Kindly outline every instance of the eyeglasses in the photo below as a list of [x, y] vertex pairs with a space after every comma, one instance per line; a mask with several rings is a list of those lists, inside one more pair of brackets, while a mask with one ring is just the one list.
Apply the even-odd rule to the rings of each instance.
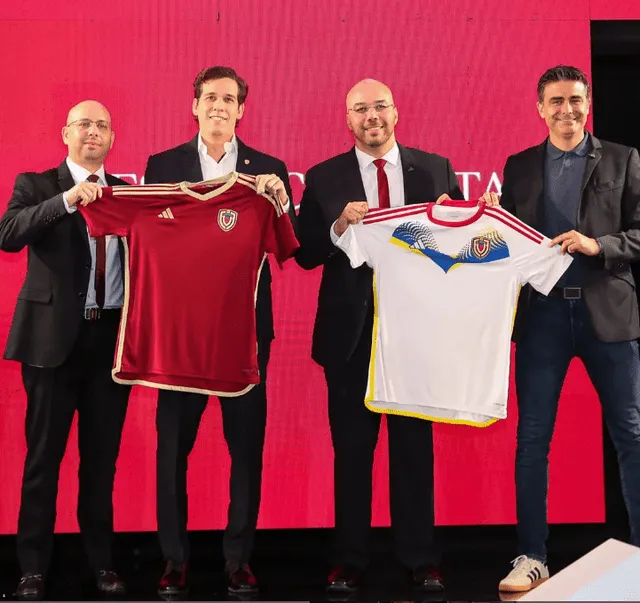
[[74, 125], [84, 130], [88, 130], [92, 127], [90, 126], [95, 123], [97, 128], [104, 133], [110, 131], [112, 125], [108, 122], [103, 120], [99, 120], [95, 121], [88, 119], [80, 119], [69, 123], [66, 127]]
[[390, 108], [395, 106], [392, 104], [388, 104], [381, 102], [379, 102], [372, 105], [358, 105], [348, 110], [352, 111], [360, 115], [366, 115], [372, 107], [376, 113], [381, 113]]

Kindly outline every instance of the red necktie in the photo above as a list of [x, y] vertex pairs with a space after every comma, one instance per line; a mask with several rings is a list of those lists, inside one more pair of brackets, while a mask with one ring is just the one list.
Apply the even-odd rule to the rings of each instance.
[[[102, 309], [104, 305], [105, 291], [106, 257], [106, 240], [104, 236], [95, 237], [96, 243], [96, 257], [95, 280], [96, 303], [98, 308]], [[96, 174], [92, 174], [87, 177], [87, 181], [97, 183], [99, 179]]]
[[384, 169], [386, 162], [384, 159], [378, 159], [373, 162], [377, 168], [378, 198], [379, 208], [383, 209], [390, 208], [390, 196], [387, 176]]

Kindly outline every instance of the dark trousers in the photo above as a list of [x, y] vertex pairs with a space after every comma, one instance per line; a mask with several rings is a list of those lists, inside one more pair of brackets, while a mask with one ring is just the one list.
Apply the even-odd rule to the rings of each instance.
[[95, 571], [112, 569], [113, 504], [112, 499], [115, 471], [130, 388], [113, 382], [111, 374], [120, 313], [114, 311], [95, 321], [83, 321], [75, 346], [66, 361], [57, 368], [38, 368], [23, 363], [22, 374], [27, 397], [27, 410], [25, 423], [27, 451], [24, 469], [17, 538], [17, 551], [22, 573], [46, 574], [50, 561], [55, 523], [59, 473], [74, 415], [78, 411], [79, 489], [77, 517], [90, 565]]
[[[266, 420], [266, 383], [270, 346], [269, 342], [258, 344], [258, 360], [262, 382], [240, 397], [220, 398], [224, 435], [231, 459], [230, 496], [227, 525], [223, 539], [223, 553], [226, 561], [235, 564], [248, 563], [252, 551], [260, 504], [263, 454]], [[187, 479], [188, 457], [194, 446], [201, 418], [208, 400], [207, 395], [161, 390], [158, 397], [156, 422], [157, 430], [157, 515], [159, 539], [164, 558], [175, 567], [189, 560], [189, 546], [187, 529], [188, 511]]]
[[[516, 383], [519, 414], [517, 436], [516, 467], [516, 485], [519, 552], [541, 561], [546, 561], [548, 465], [548, 455], [555, 424], [560, 393], [571, 359], [577, 356], [581, 359], [601, 401], [605, 421], [619, 458], [623, 494], [630, 519], [632, 544], [640, 547], [640, 360], [637, 341], [603, 342], [594, 333], [586, 307], [581, 300], [572, 301], [536, 295], [532, 301], [527, 324], [516, 346]], [[576, 429], [580, 428], [580, 416], [576, 419]]]
[[[328, 391], [329, 418], [334, 454], [335, 541], [333, 562], [337, 565], [349, 564], [364, 569], [369, 561], [369, 540], [371, 524], [372, 476], [374, 453], [378, 438], [381, 415], [368, 410], [364, 404], [371, 347], [372, 315], [366, 320], [361, 338], [353, 355], [345, 365], [335, 368], [325, 368]], [[389, 477], [391, 522], [396, 555], [407, 568], [414, 569], [423, 565], [437, 564], [439, 557], [434, 544], [433, 454], [432, 423], [421, 419], [387, 414], [389, 448]]]

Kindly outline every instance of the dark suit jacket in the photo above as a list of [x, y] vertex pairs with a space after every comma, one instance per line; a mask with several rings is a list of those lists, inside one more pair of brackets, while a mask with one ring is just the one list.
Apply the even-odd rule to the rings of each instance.
[[[5, 358], [43, 367], [56, 367], [63, 363], [71, 351], [76, 339], [83, 315], [91, 267], [91, 258], [86, 224], [79, 211], [69, 215], [64, 206], [63, 193], [75, 185], [67, 165], [64, 160], [59, 166], [41, 173], [24, 173], [17, 176], [12, 196], [0, 221], [0, 249], [9, 252], [17, 252], [28, 246], [28, 264], [26, 277], [19, 295], [4, 355]], [[127, 185], [124, 181], [107, 174], [107, 185]], [[121, 248], [120, 258], [125, 258]]]
[[[183, 181], [198, 182], [203, 180], [197, 145], [198, 135], [186, 143], [149, 157], [145, 173], [145, 183], [171, 183]], [[284, 162], [247, 146], [238, 138], [238, 154], [236, 171], [251, 175], [256, 175], [272, 173], [278, 175], [284, 183], [290, 201], [289, 216], [296, 228], [296, 216], [287, 168]], [[256, 306], [256, 314], [257, 336], [260, 341], [271, 341], [274, 337], [271, 289], [271, 273], [269, 263], [265, 262], [259, 279]]]
[[[640, 260], [640, 160], [637, 150], [592, 137], [593, 148], [588, 157], [582, 188], [577, 231], [592, 238], [600, 237], [603, 246], [604, 258], [594, 257], [587, 258], [588, 271], [583, 295], [596, 335], [603, 341], [622, 341], [640, 338], [640, 325], [634, 279], [629, 264]], [[539, 228], [544, 188], [545, 142], [508, 158], [505, 166], [501, 202], [502, 207], [534, 228]], [[514, 331], [515, 341], [523, 327], [532, 293], [531, 287], [526, 286], [521, 293]]]
[[[372, 270], [366, 265], [352, 270], [347, 256], [331, 242], [330, 227], [339, 216], [348, 202], [366, 200], [365, 192], [354, 147], [349, 152], [339, 155], [311, 168], [306, 175], [306, 187], [302, 198], [298, 220], [298, 237], [301, 245], [295, 259], [302, 268], [309, 270], [322, 265], [323, 270], [313, 337], [312, 358], [323, 367], [342, 365], [351, 357], [361, 336], [372, 293]], [[434, 201], [443, 193], [448, 193], [451, 198], [462, 200], [463, 196], [449, 160], [438, 155], [399, 145], [402, 166], [406, 204]]]

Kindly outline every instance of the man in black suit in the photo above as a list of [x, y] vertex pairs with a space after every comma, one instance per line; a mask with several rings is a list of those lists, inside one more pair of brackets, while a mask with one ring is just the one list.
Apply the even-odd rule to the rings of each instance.
[[124, 593], [124, 583], [113, 570], [111, 539], [113, 528], [112, 495], [116, 465], [130, 388], [117, 384], [110, 378], [123, 298], [123, 254], [118, 238], [89, 239], [86, 225], [77, 209], [77, 203], [87, 204], [101, 195], [101, 187], [127, 183], [105, 173], [103, 163], [115, 139], [108, 110], [96, 101], [84, 101], [71, 109], [61, 135], [68, 148], [68, 157], [57, 167], [41, 173], [26, 173], [18, 175], [12, 196], [0, 221], [0, 250], [13, 253], [28, 247], [28, 268], [24, 285], [20, 291], [4, 357], [22, 363], [22, 376], [27, 397], [26, 430], [27, 446], [17, 538], [18, 554], [22, 575], [16, 594], [21, 599], [42, 599], [53, 543], [59, 470], [74, 415], [78, 411], [79, 475], [78, 521], [90, 563], [102, 593]]
[[556, 417], [560, 392], [571, 359], [580, 357], [601, 400], [605, 419], [619, 458], [623, 491], [631, 526], [631, 543], [640, 546], [640, 363], [637, 340], [640, 334], [638, 305], [630, 263], [640, 260], [640, 160], [637, 150], [597, 139], [584, 129], [590, 106], [589, 84], [584, 73], [575, 67], [560, 65], [545, 72], [538, 82], [538, 112], [548, 125], [549, 137], [541, 144], [509, 157], [505, 166], [501, 206], [552, 239], [551, 243], [574, 255], [574, 261], [547, 298], [528, 288], [521, 293], [514, 334], [516, 344], [515, 375], [519, 411], [516, 460], [516, 483], [519, 555], [510, 574], [500, 583], [500, 591], [527, 591], [549, 577], [546, 561], [547, 519], [546, 513], [548, 454]]
[[[279, 195], [293, 222], [295, 215], [287, 169], [284, 162], [246, 146], [235, 134], [237, 122], [243, 115], [249, 86], [232, 68], [216, 66], [201, 71], [195, 79], [192, 111], [199, 125], [199, 133], [187, 143], [150, 157], [145, 173], [145, 183], [158, 183], [209, 180], [236, 171], [257, 176], [258, 192], [266, 191]], [[261, 490], [262, 460], [266, 420], [266, 381], [271, 342], [274, 337], [270, 269], [267, 261], [262, 270], [258, 285], [256, 308], [258, 358], [262, 382], [242, 397], [220, 398], [224, 433], [231, 459], [230, 498], [227, 527], [223, 539], [223, 549], [229, 593], [249, 593], [257, 591], [257, 581], [249, 565], [258, 517]], [[187, 589], [187, 563], [189, 558], [187, 492], [187, 464], [208, 399], [205, 395], [161, 390], [158, 397], [157, 416], [157, 507], [159, 539], [167, 566], [159, 586], [159, 594], [178, 595]]]
[[[349, 225], [359, 222], [369, 208], [398, 206], [444, 198], [463, 199], [454, 171], [446, 158], [397, 144], [393, 132], [399, 116], [391, 92], [385, 85], [373, 80], [365, 80], [355, 85], [347, 96], [347, 123], [355, 138], [355, 148], [315, 166], [308, 171], [298, 219], [300, 248], [295, 259], [304, 270], [324, 266], [313, 338], [312, 358], [324, 368], [328, 389], [329, 420], [334, 451], [335, 529], [334, 567], [328, 577], [328, 589], [336, 593], [356, 590], [369, 559], [368, 542], [371, 521], [372, 465], [381, 416], [366, 409], [364, 402], [371, 346], [373, 322], [372, 271], [367, 265], [352, 270], [347, 256], [333, 244]], [[388, 414], [391, 517], [397, 556], [410, 572], [412, 585], [425, 590], [441, 590], [442, 584], [437, 568], [438, 556], [434, 543], [433, 460], [432, 423], [421, 419]]]

